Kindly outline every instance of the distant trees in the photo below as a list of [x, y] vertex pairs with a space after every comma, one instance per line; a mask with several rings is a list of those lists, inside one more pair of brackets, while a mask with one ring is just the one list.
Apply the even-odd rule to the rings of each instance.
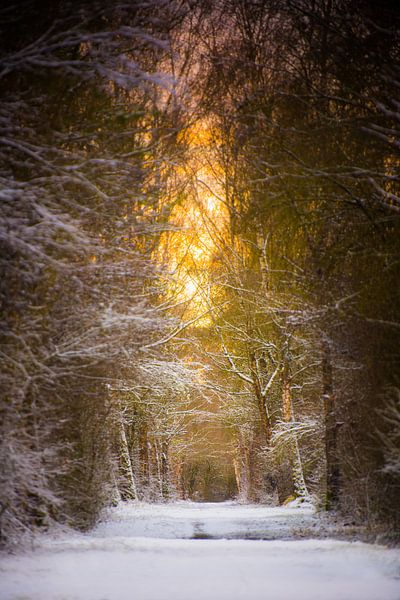
[[149, 501], [158, 501], [174, 499], [184, 495], [183, 476], [182, 470], [185, 459], [191, 452], [193, 437], [189, 431], [191, 421], [202, 416], [193, 404], [193, 398], [198, 392], [198, 385], [196, 381], [196, 369], [175, 358], [169, 361], [164, 356], [163, 360], [150, 359], [138, 362], [135, 380], [127, 381], [112, 391], [113, 396], [123, 404], [123, 435], [125, 435], [126, 459], [124, 468], [120, 474], [122, 481], [121, 489], [125, 490], [122, 494], [123, 499], [133, 498]]

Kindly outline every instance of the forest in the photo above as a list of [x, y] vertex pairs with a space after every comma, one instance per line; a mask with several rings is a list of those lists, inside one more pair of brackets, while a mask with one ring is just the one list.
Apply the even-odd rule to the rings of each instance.
[[0, 545], [8, 548], [57, 523], [85, 531], [96, 525], [104, 508], [122, 501], [167, 502], [179, 499], [215, 502], [234, 498], [243, 503], [281, 505], [295, 498], [311, 501], [321, 513], [328, 511], [399, 540], [400, 450], [400, 12], [397, 2], [364, 0], [15, 0], [0, 7], [0, 386]]

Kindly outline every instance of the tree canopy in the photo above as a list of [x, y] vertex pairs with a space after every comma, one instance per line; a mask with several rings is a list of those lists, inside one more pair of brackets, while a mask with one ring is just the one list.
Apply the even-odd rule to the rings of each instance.
[[0, 233], [1, 371], [0, 522], [2, 543], [11, 543], [35, 529], [59, 520], [84, 529], [94, 524], [104, 507], [121, 499], [168, 500], [178, 497], [284, 503], [291, 496], [312, 497], [321, 509], [336, 509], [365, 523], [390, 529], [398, 520], [396, 503], [400, 484], [399, 324], [400, 294], [399, 84], [399, 11], [393, 2], [314, 0], [130, 0], [126, 2], [46, 2], [20, 0], [1, 8], [0, 107]]

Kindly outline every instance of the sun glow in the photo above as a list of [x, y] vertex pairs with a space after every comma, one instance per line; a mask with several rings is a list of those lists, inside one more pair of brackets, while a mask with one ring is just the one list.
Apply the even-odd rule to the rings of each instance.
[[187, 298], [192, 298], [196, 296], [198, 289], [198, 283], [191, 279], [187, 280], [184, 284], [184, 288], [183, 293]]
[[[190, 172], [191, 185], [186, 187], [185, 195], [177, 202], [172, 212], [171, 219], [176, 226], [176, 230], [166, 233], [160, 245], [162, 257], [169, 267], [172, 274], [171, 292], [177, 304], [186, 303], [185, 317], [193, 318], [209, 310], [209, 288], [210, 274], [218, 267], [218, 245], [228, 225], [229, 216], [225, 201], [222, 174], [218, 173], [217, 158], [214, 154], [217, 146], [215, 136], [210, 123], [199, 121], [181, 134], [189, 150], [188, 154], [189, 158], [184, 166], [177, 167], [176, 180], [186, 181]], [[201, 318], [198, 323], [203, 324]]]

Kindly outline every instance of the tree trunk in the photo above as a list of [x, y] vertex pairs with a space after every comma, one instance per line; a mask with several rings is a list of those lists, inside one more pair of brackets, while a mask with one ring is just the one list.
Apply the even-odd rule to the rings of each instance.
[[297, 435], [295, 433], [294, 448], [295, 455], [294, 458], [294, 462], [293, 475], [295, 491], [298, 497], [306, 498], [310, 496], [305, 481], [301, 458]]
[[[294, 469], [294, 465], [295, 461], [293, 444], [291, 438], [291, 433], [289, 437], [287, 449], [287, 455], [278, 466], [278, 471], [277, 475], [278, 483], [278, 497], [280, 504], [295, 494]], [[282, 412], [284, 421], [289, 422], [293, 421], [290, 374], [289, 360], [286, 351], [283, 359], [282, 380]]]
[[251, 373], [252, 373], [253, 387], [257, 402], [263, 436], [263, 441], [266, 447], [270, 446], [271, 434], [272, 436], [271, 426], [266, 403], [265, 398], [262, 393], [260, 379], [256, 358], [253, 352], [250, 352], [249, 356]]
[[121, 415], [118, 425], [118, 429], [119, 463], [119, 469], [120, 473], [119, 482], [119, 491], [123, 500], [138, 500], [137, 491], [134, 476], [131, 459], [128, 446], [124, 424]]
[[139, 451], [140, 473], [140, 481], [141, 485], [149, 487], [151, 482], [150, 471], [150, 458], [151, 446], [148, 437], [148, 427], [146, 422], [141, 427], [140, 431], [139, 444]]
[[[290, 466], [289, 482], [286, 487], [287, 498], [291, 495], [295, 495], [299, 497], [306, 497], [309, 495], [305, 481], [300, 452], [297, 433], [295, 429], [290, 434], [289, 456]], [[291, 391], [290, 365], [288, 356], [285, 355], [282, 376], [282, 410], [284, 420], [289, 423], [293, 423], [295, 419]]]
[[339, 507], [340, 481], [340, 476], [337, 446], [337, 436], [338, 426], [335, 413], [335, 407], [333, 385], [333, 374], [330, 343], [324, 340], [322, 348], [323, 353], [322, 360], [322, 375], [323, 391], [325, 426], [325, 440], [326, 462], [326, 501], [325, 506], [328, 511]]
[[293, 420], [292, 402], [291, 393], [289, 372], [289, 363], [287, 358], [285, 358], [282, 373], [282, 409], [284, 421], [289, 422]]
[[163, 440], [161, 446], [161, 482], [162, 480], [161, 490], [163, 499], [167, 500], [170, 496], [170, 491], [169, 468], [169, 443], [167, 440]]

